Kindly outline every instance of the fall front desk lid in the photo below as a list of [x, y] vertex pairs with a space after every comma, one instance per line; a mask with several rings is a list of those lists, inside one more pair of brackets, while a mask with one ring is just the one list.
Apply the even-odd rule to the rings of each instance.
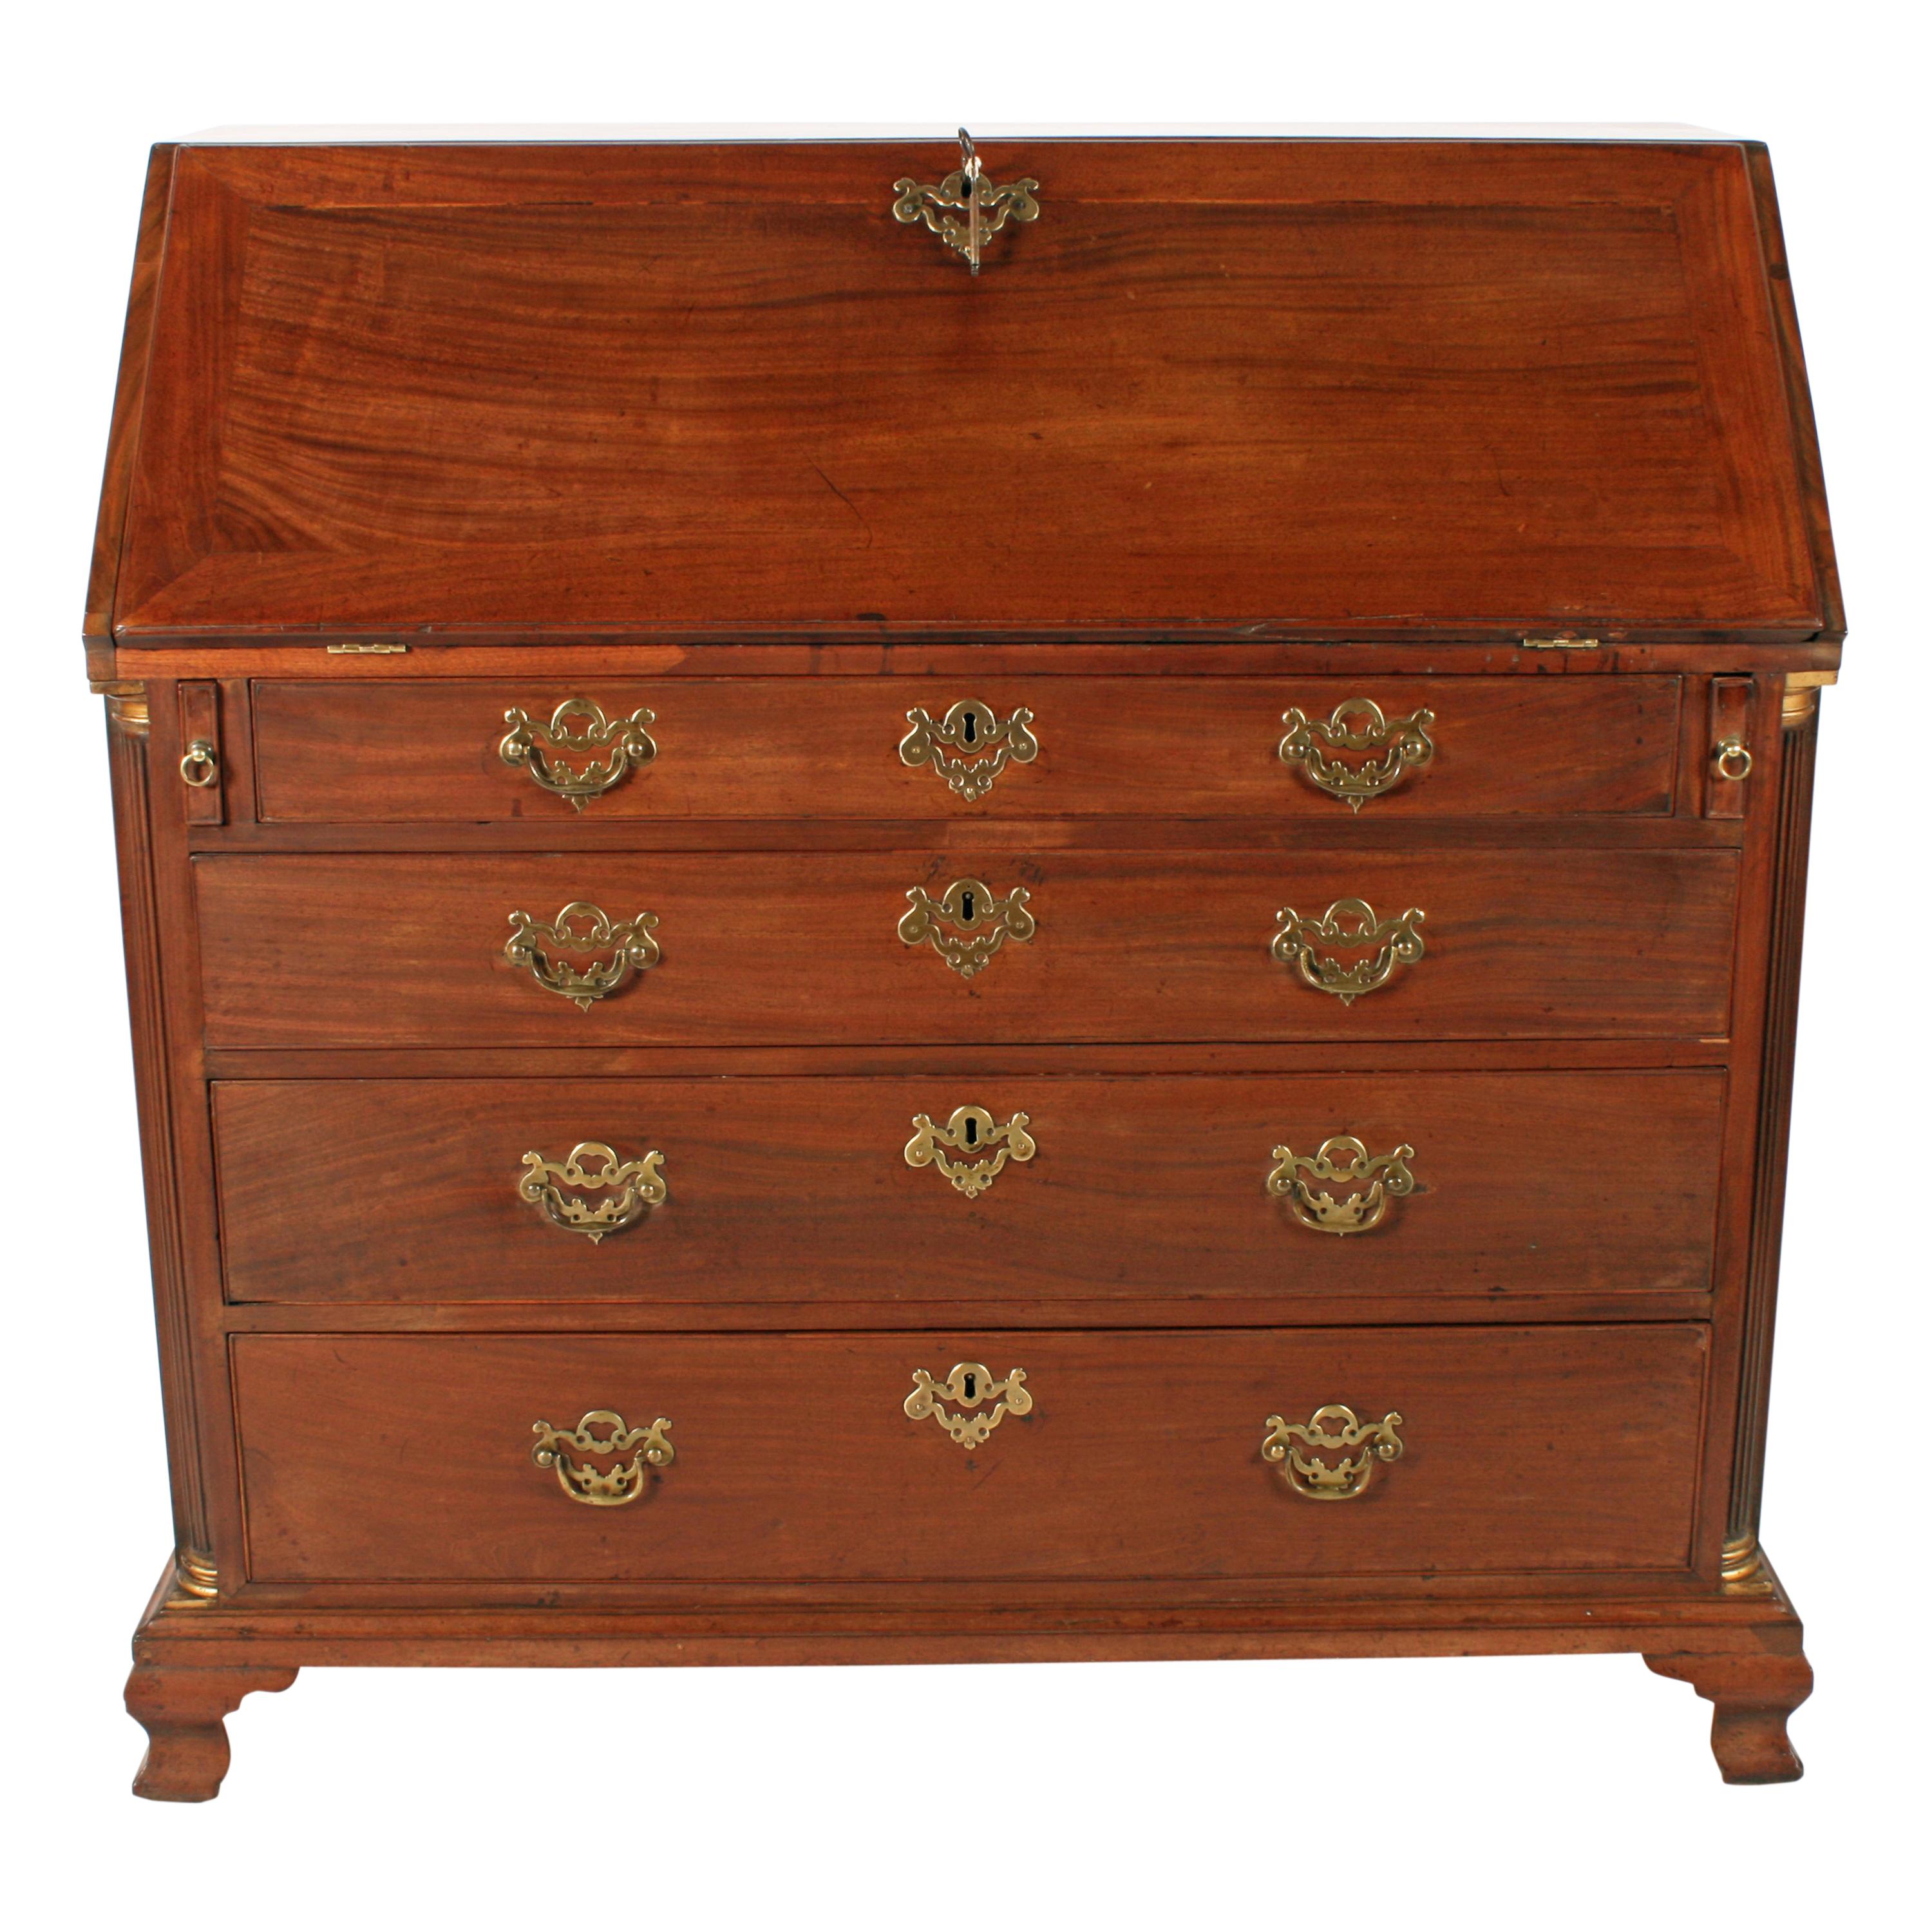
[[958, 145], [931, 140], [184, 146], [155, 152], [106, 487], [92, 620], [122, 637], [406, 634], [674, 637], [1499, 637], [1552, 629], [1632, 637], [1810, 637], [1840, 622], [1762, 152], [1730, 141], [1010, 139], [983, 143], [979, 233], [956, 182]]

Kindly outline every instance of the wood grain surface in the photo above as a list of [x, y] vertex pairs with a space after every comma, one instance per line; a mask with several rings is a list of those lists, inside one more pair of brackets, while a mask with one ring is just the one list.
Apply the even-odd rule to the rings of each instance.
[[[647, 709], [656, 757], [584, 805], [582, 822], [700, 818], [1033, 819], [1064, 814], [1266, 814], [1313, 821], [1347, 820], [1352, 809], [1277, 756], [1288, 709], [1325, 722], [1339, 705], [1366, 699], [1394, 720], [1429, 709], [1433, 756], [1360, 808], [1371, 822], [1471, 814], [1658, 815], [1671, 809], [1679, 680], [1664, 678], [1156, 679], [1036, 677], [753, 678], [628, 682], [522, 680], [448, 686], [399, 680], [350, 688], [265, 680], [254, 686], [255, 730], [263, 819], [273, 823], [574, 823], [577, 811], [500, 756], [507, 710], [519, 707], [542, 725], [565, 699], [591, 699], [614, 719]], [[1028, 763], [1008, 763], [976, 800], [958, 796], [929, 764], [909, 767], [898, 754], [915, 707], [938, 722], [962, 700], [983, 704], [1002, 722], [1025, 710], [1039, 753]], [[562, 764], [582, 772], [595, 754], [565, 752]], [[1360, 766], [1375, 754], [1341, 752], [1341, 761]]]
[[1818, 629], [1824, 616], [1745, 152], [1735, 143], [1009, 142], [988, 164], [1041, 182], [1041, 220], [1001, 237], [982, 275], [891, 218], [893, 182], [953, 165], [939, 145], [185, 148], [177, 156], [116, 618], [122, 634], [541, 624], [634, 632], [1000, 629], [1041, 636], [1162, 627], [1313, 626]]
[[[1288, 1576], [1353, 1573], [1669, 1568], [1687, 1562], [1706, 1342], [1695, 1325], [1465, 1330], [1426, 1329], [1181, 1334], [944, 1332], [825, 1337], [238, 1336], [232, 1346], [244, 1454], [250, 1576], [270, 1580], [945, 1580], [980, 1588], [1004, 1579]], [[574, 1502], [531, 1457], [535, 1421], [571, 1430], [587, 1410], [617, 1411], [634, 1427], [665, 1416], [676, 1455], [635, 1504], [600, 1508]], [[1300, 1423], [1332, 1402], [1376, 1418], [1399, 1411], [1406, 1450], [1354, 1498], [1322, 1503], [1295, 1494], [1259, 1452], [1270, 1414]], [[903, 1412], [917, 1367], [941, 1378], [960, 1360], [1025, 1371], [1033, 1412], [1006, 1417], [977, 1449]]]
[[[1717, 1034], [1725, 1028], [1737, 858], [1728, 851], [1311, 851], [1304, 854], [1034, 853], [988, 842], [948, 853], [372, 857], [202, 856], [195, 862], [208, 1043], [215, 1046], [526, 1046], [1228, 1040]], [[584, 1011], [504, 958], [514, 910], [552, 922], [567, 903], [586, 901], [620, 920], [655, 914], [660, 962]], [[1306, 985], [1270, 955], [1277, 912], [1290, 907], [1315, 918], [1343, 898], [1364, 899], [1384, 918], [1421, 909], [1426, 955], [1351, 1004]], [[1005, 947], [970, 982], [898, 932], [915, 886], [937, 896], [964, 875], [1004, 894], [1024, 886], [1036, 936]]]
[[[238, 1300], [502, 1304], [607, 1301], [680, 1306], [697, 1323], [712, 1305], [874, 1300], [886, 1321], [962, 1299], [1089, 1300], [1102, 1320], [1108, 1302], [1148, 1295], [1197, 1304], [1250, 1295], [1274, 1302], [1285, 1320], [1326, 1299], [1475, 1294], [1508, 1321], [1523, 1297], [1694, 1290], [1710, 1286], [1723, 1077], [1718, 1071], [1140, 1078], [962, 1078], [939, 1069], [916, 1078], [223, 1082], [213, 1091], [228, 1292]], [[1333, 1134], [1352, 1134], [1378, 1155], [1410, 1144], [1415, 1189], [1370, 1232], [1340, 1236], [1310, 1230], [1264, 1187], [1278, 1144], [1310, 1156]], [[660, 1150], [670, 1198], [642, 1221], [595, 1243], [558, 1228], [516, 1192], [527, 1150], [559, 1162], [580, 1141], [602, 1142], [626, 1160]], [[1023, 1111], [1037, 1150], [972, 1199], [903, 1156], [917, 1113], [942, 1122], [960, 1104], [984, 1105], [1002, 1122]]]

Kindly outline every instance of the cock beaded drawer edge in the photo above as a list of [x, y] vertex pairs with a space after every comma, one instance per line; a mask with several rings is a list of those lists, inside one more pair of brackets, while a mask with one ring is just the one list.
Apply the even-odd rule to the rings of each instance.
[[1797, 1618], [1757, 1544], [1816, 721], [1844, 630], [1768, 157], [1754, 144], [1694, 138], [184, 144], [156, 149], [148, 176], [86, 623], [88, 673], [106, 701], [176, 1550], [137, 1632], [127, 1702], [151, 1737], [137, 1792], [205, 1799], [226, 1768], [226, 1714], [310, 1664], [609, 1664], [1258, 1658], [1632, 1651], [1710, 1700], [1726, 1778], [1797, 1777], [1785, 1721], [1810, 1687]]

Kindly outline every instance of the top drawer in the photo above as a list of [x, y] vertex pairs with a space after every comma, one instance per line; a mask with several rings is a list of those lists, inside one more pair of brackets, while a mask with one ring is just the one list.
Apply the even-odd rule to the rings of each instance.
[[568, 682], [544, 674], [512, 682], [260, 682], [254, 695], [261, 817], [282, 822], [390, 823], [616, 819], [1258, 815], [1664, 814], [1672, 810], [1678, 689], [1676, 677], [1511, 676], [1389, 679], [1096, 677], [1036, 674], [1018, 677], [743, 677]]

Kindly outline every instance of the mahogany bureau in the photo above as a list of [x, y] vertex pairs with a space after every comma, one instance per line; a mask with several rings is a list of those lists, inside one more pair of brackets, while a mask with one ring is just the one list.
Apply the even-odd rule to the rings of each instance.
[[138, 1792], [206, 1798], [226, 1768], [224, 1714], [309, 1664], [791, 1663], [1632, 1651], [1711, 1700], [1726, 1778], [1796, 1778], [1784, 1720], [1810, 1688], [1796, 1616], [1756, 1544], [1816, 716], [1844, 630], [1767, 156], [1748, 142], [1586, 140], [739, 142], [163, 146], [149, 170], [86, 626], [89, 672], [106, 701], [176, 1549], [136, 1635], [128, 1703], [151, 1735]]

